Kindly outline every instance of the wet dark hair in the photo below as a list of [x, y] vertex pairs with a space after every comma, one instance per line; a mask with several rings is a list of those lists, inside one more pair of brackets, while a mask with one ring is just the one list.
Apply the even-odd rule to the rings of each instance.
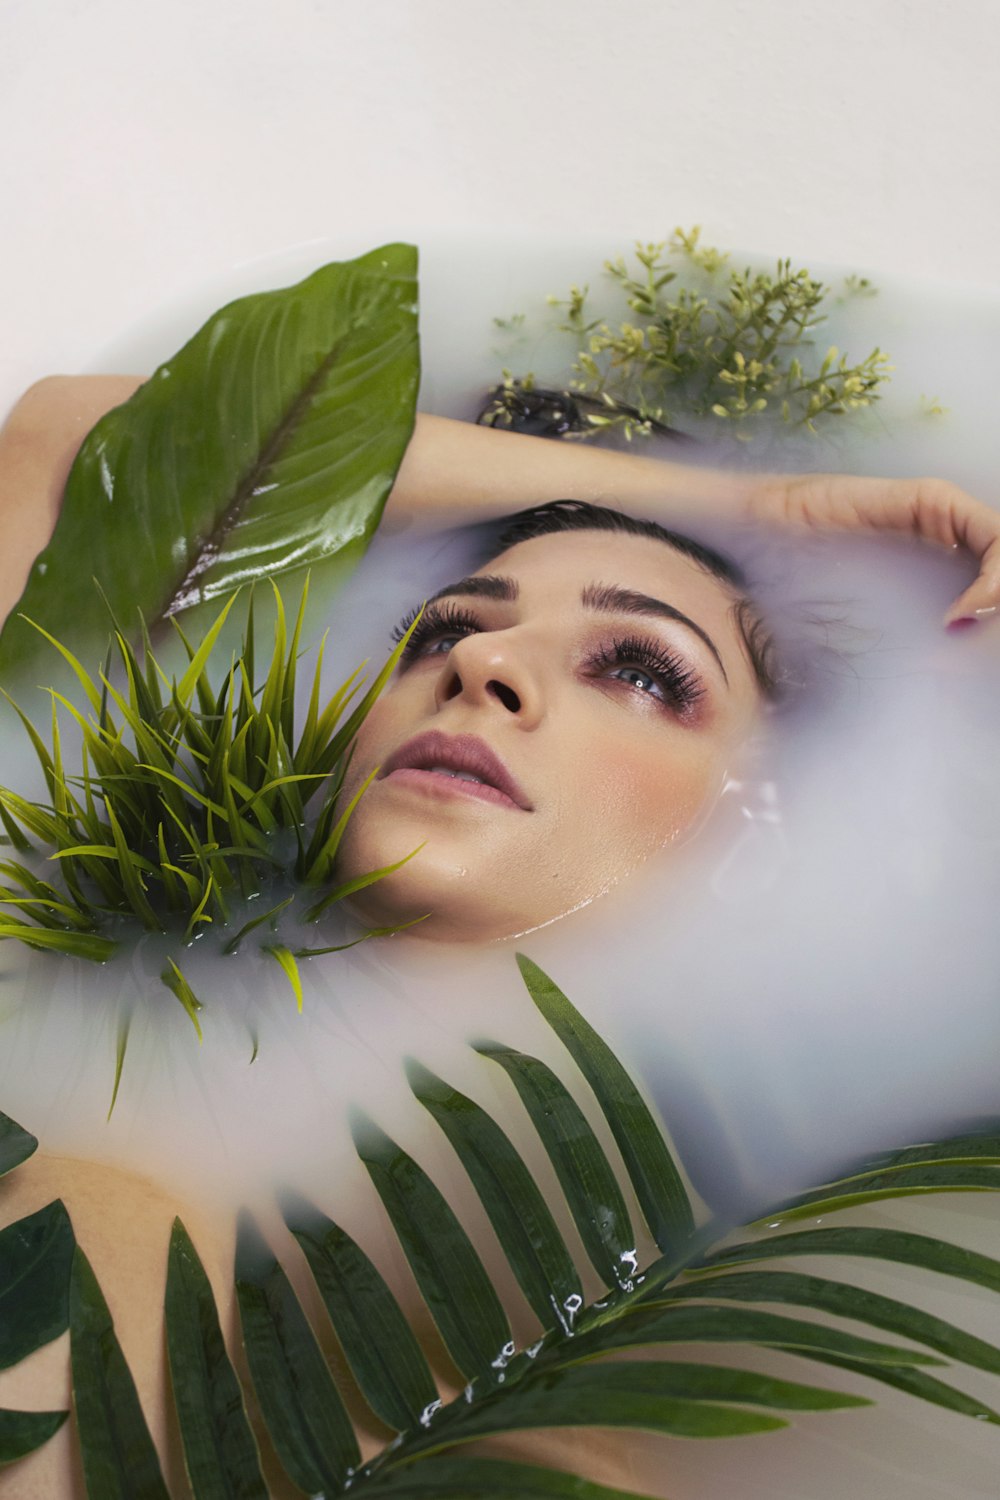
[[656, 540], [671, 548], [735, 591], [733, 614], [750, 664], [762, 693], [769, 698], [776, 696], [777, 683], [772, 636], [753, 601], [746, 592], [746, 579], [742, 570], [728, 558], [714, 549], [652, 521], [640, 519], [608, 507], [574, 499], [562, 499], [526, 509], [506, 517], [496, 542], [504, 549], [538, 537], [570, 531], [608, 531]]

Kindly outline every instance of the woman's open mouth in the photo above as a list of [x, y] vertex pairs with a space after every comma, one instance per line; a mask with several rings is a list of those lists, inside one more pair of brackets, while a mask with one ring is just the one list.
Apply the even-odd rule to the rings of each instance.
[[430, 795], [470, 797], [519, 810], [532, 811], [532, 805], [526, 795], [490, 746], [474, 735], [447, 735], [439, 731], [430, 731], [413, 738], [393, 753], [380, 771], [378, 779], [411, 786]]

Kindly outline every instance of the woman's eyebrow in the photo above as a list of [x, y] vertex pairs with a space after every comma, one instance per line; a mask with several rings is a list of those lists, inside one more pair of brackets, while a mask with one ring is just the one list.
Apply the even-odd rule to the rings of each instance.
[[447, 596], [478, 597], [515, 603], [519, 594], [519, 585], [513, 578], [496, 575], [472, 575], [454, 582], [439, 590], [426, 601], [429, 604]]
[[673, 606], [652, 596], [610, 585], [590, 584], [581, 593], [581, 603], [587, 608], [604, 612], [658, 616], [684, 625], [694, 632], [709, 648], [716, 660], [728, 687], [728, 678], [718, 649], [708, 634], [694, 621]]

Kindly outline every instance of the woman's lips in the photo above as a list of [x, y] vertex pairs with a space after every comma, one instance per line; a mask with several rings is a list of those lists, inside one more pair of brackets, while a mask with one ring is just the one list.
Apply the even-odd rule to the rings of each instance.
[[412, 738], [392, 754], [380, 771], [378, 780], [390, 779], [429, 793], [448, 796], [460, 795], [526, 811], [533, 810], [530, 801], [494, 751], [485, 741], [470, 735], [448, 735], [438, 731], [430, 731]]

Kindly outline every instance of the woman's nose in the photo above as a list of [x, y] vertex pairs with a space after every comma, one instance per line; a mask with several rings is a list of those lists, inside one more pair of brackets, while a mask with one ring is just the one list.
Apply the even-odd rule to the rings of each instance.
[[492, 708], [517, 717], [519, 723], [525, 726], [536, 724], [543, 711], [543, 697], [541, 685], [530, 658], [530, 648], [526, 642], [515, 644], [509, 632], [480, 632], [464, 637], [455, 644], [445, 658], [435, 691], [438, 708], [459, 698], [478, 706]]

